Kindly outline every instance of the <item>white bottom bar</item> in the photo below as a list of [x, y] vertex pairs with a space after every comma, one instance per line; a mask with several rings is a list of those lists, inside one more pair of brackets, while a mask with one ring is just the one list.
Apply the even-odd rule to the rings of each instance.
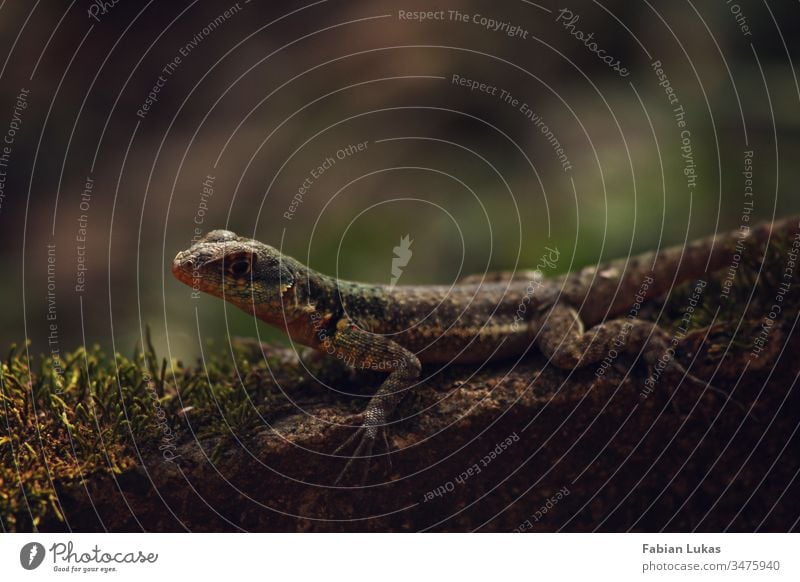
[[[45, 580], [86, 579], [119, 581], [157, 579], [241, 580], [254, 576], [266, 580], [296, 580], [408, 582], [414, 578], [464, 581], [597, 579], [630, 580], [799, 580], [800, 536], [788, 534], [430, 534], [43, 534], [7, 534], [0, 536], [0, 570], [3, 580]], [[32, 541], [42, 545], [32, 549]]]

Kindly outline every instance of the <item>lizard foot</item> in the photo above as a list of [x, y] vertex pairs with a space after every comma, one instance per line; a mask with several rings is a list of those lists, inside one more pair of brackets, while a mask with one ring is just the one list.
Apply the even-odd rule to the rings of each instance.
[[[350, 472], [354, 465], [356, 460], [364, 460], [364, 467], [358, 483], [358, 487], [363, 487], [367, 480], [373, 457], [372, 453], [379, 434], [381, 435], [387, 452], [391, 450], [385, 428], [368, 425], [364, 425], [359, 428], [338, 447], [333, 451], [333, 455], [338, 455], [341, 451], [357, 441], [358, 443], [352, 454], [349, 457], [344, 467], [334, 482], [334, 486], [339, 486], [343, 481], [346, 475]], [[387, 453], [386, 457], [389, 468], [391, 468], [391, 459]]]

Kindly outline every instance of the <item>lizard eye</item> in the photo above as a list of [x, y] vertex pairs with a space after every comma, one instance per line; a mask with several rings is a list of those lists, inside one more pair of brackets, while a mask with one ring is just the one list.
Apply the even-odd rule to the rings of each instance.
[[228, 268], [228, 272], [232, 277], [241, 278], [249, 274], [251, 270], [251, 258], [248, 256], [240, 256], [233, 258], [229, 263]]

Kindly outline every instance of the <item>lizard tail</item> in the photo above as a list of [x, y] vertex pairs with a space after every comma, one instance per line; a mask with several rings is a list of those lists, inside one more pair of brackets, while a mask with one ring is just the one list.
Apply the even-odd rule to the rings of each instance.
[[726, 269], [731, 274], [730, 283], [740, 262], [748, 253], [763, 252], [769, 241], [777, 236], [788, 237], [796, 255], [800, 244], [800, 215], [770, 223], [762, 223], [753, 227], [743, 226], [738, 230], [707, 237], [682, 245], [623, 259], [614, 260], [597, 266], [588, 267], [562, 277], [563, 294], [572, 305], [581, 306], [580, 312], [585, 323], [591, 325], [599, 322], [610, 316], [615, 317], [627, 312], [638, 302], [666, 294], [675, 286], [686, 281], [707, 278], [710, 274]]

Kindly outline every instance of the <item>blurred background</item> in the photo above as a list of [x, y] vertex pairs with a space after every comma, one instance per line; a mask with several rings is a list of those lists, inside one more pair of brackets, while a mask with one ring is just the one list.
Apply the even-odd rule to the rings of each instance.
[[0, 5], [0, 300], [0, 337], [4, 346], [30, 339], [33, 354], [66, 351], [86, 342], [129, 354], [150, 325], [157, 348], [173, 357], [194, 358], [205, 340], [244, 335], [282, 342], [282, 336], [214, 297], [196, 297], [168, 271], [173, 256], [211, 229], [227, 228], [278, 247], [321, 271], [350, 279], [390, 283], [396, 248], [407, 235], [412, 254], [397, 283], [449, 283], [469, 273], [535, 267], [548, 247], [561, 251], [554, 273], [739, 226], [743, 210], [765, 220], [800, 212], [800, 92], [794, 58], [799, 57], [800, 13], [793, 2], [570, 2], [567, 7], [543, 1], [425, 3], [221, 1], [32, 3], [10, 0]]

